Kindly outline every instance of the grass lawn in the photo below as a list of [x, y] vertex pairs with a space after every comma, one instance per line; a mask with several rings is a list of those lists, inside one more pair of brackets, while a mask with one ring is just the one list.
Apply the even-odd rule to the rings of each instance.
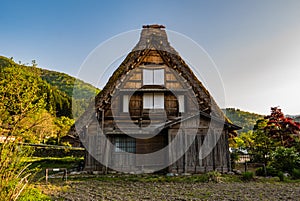
[[[46, 168], [66, 168], [69, 170], [76, 170], [83, 162], [83, 157], [79, 158], [73, 157], [65, 157], [61, 158], [51, 157], [30, 157], [23, 160], [27, 162], [32, 164], [28, 167], [33, 171], [34, 176], [33, 179], [35, 181], [41, 181], [45, 179], [45, 172]], [[53, 174], [53, 172], [49, 172], [49, 174]]]

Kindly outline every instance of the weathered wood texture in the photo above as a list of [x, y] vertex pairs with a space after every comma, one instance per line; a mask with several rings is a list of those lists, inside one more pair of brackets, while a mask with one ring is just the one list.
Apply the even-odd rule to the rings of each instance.
[[[230, 170], [228, 139], [228, 130], [209, 130], [211, 111], [215, 110], [212, 116], [219, 117], [224, 116], [208, 92], [175, 50], [169, 44], [165, 31], [160, 28], [149, 27], [142, 30], [140, 41], [113, 74], [104, 88], [96, 97], [95, 107], [98, 119], [94, 121], [89, 120], [95, 114], [87, 114], [82, 118], [86, 124], [86, 132], [83, 127], [81, 132], [85, 133], [84, 141], [91, 153], [86, 155], [85, 162], [85, 169], [107, 171], [107, 166], [116, 167], [121, 171], [134, 170], [139, 171], [165, 165], [167, 160], [169, 165], [166, 171], [182, 173], [187, 172], [195, 173], [216, 170], [225, 172]], [[112, 148], [111, 145], [115, 143], [117, 138], [125, 134], [142, 135], [146, 133], [149, 126], [156, 127], [194, 115], [200, 111], [205, 112], [207, 116], [199, 116], [175, 123], [166, 127], [154, 137], [147, 139], [135, 139], [135, 153], [128, 153]], [[157, 85], [146, 84], [142, 81], [149, 75], [145, 74], [147, 70], [158, 70], [163, 73], [163, 80]], [[150, 98], [152, 93], [163, 97], [163, 105], [159, 102], [159, 109], [150, 109], [145, 107], [146, 93]], [[143, 154], [154, 153], [171, 144], [161, 156], [152, 160], [145, 161]], [[200, 157], [205, 153], [200, 150], [205, 145], [207, 136], [216, 144], [205, 157]], [[95, 158], [101, 158], [102, 164], [95, 162]], [[106, 143], [105, 138], [109, 139], [111, 143]], [[123, 105], [128, 102], [128, 109]], [[104, 133], [99, 133], [99, 127]], [[217, 133], [221, 133], [219, 138]]]

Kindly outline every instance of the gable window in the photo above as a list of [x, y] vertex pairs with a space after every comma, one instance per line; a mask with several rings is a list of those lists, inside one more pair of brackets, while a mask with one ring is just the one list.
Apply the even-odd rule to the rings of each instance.
[[136, 142], [135, 138], [129, 137], [115, 137], [114, 139], [114, 143], [115, 147], [114, 148], [115, 152], [122, 152], [135, 153], [136, 151]]
[[143, 85], [164, 85], [164, 69], [143, 69]]
[[164, 94], [162, 93], [145, 93], [143, 96], [143, 109], [164, 109]]

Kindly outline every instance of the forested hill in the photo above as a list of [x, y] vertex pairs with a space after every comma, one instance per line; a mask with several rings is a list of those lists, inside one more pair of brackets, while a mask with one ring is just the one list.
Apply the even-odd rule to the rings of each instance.
[[[33, 66], [28, 66], [15, 63], [11, 58], [7, 58], [0, 55], [0, 68], [13, 68], [17, 71], [21, 72], [20, 69], [25, 73], [31, 73], [32, 76], [36, 78], [39, 83], [39, 86], [41, 89], [40, 93], [48, 97], [43, 97], [48, 104], [47, 108], [51, 108], [55, 111], [57, 116], [63, 116], [72, 117], [71, 111], [73, 90], [74, 84], [76, 84], [77, 90], [81, 92], [77, 94], [74, 100], [78, 106], [78, 110], [82, 110], [82, 107], [86, 107], [85, 106], [82, 99], [85, 97], [91, 97], [100, 91], [100, 90], [91, 85], [64, 73], [53, 71], [48, 70], [36, 67], [33, 63]], [[78, 114], [83, 111], [77, 111]]]
[[92, 94], [99, 92], [99, 89], [96, 88], [90, 84], [84, 82], [69, 75], [65, 73], [58, 72], [44, 69], [36, 67], [35, 65], [31, 66], [22, 65], [15, 63], [12, 59], [1, 56], [0, 57], [0, 67], [11, 67], [22, 68], [31, 72], [33, 72], [38, 76], [40, 77], [52, 86], [55, 87], [70, 97], [72, 97], [73, 90], [74, 84], [76, 84], [82, 94], [83, 95], [76, 95], [76, 99], [86, 97], [85, 95], [89, 95]]
[[[81, 115], [89, 103], [82, 97], [91, 97], [100, 91], [93, 86], [66, 74], [38, 68], [36, 62], [32, 62], [32, 66], [28, 66], [15, 63], [12, 58], [0, 57], [0, 135], [11, 135], [21, 137], [23, 141], [36, 143], [43, 142], [51, 137], [59, 138], [66, 134], [69, 128], [74, 122], [73, 117]], [[78, 93], [77, 92], [75, 100], [72, 95], [74, 83], [76, 84]], [[74, 107], [72, 112], [72, 100]]]
[[252, 113], [233, 108], [225, 108], [227, 109], [222, 109], [223, 111], [230, 120], [235, 124], [242, 127], [242, 129], [238, 131], [238, 133], [245, 132], [246, 132], [253, 129], [253, 127], [258, 119], [260, 119], [264, 117], [263, 115]]

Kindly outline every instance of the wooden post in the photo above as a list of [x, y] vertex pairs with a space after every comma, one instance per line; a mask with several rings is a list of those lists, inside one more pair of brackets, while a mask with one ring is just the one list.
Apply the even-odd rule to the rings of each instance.
[[49, 174], [49, 170], [56, 171], [54, 172], [62, 171], [63, 169], [64, 173], [62, 179], [62, 180], [66, 179], [64, 180], [67, 181], [67, 168], [46, 168], [45, 173], [46, 185], [48, 182]]
[[[213, 167], [213, 171], [217, 170], [216, 169], [215, 154], [215, 146], [212, 150], [212, 157]], [[215, 143], [215, 133], [213, 130], [212, 133], [209, 133], [213, 135], [213, 140]]]
[[[173, 161], [172, 148], [170, 145], [171, 145], [171, 141], [172, 141], [170, 129], [168, 129], [167, 133], [168, 131], [168, 156], [167, 160], [170, 162], [172, 159]], [[169, 169], [168, 167], [169, 171], [170, 172], [171, 172], [173, 168], [173, 164], [170, 164]]]
[[226, 151], [227, 166], [228, 170], [226, 171], [230, 172], [232, 171], [231, 162], [231, 160], [229, 148], [229, 143], [228, 139], [229, 141], [229, 137], [228, 134], [229, 136], [228, 130], [225, 131], [225, 135]]
[[46, 183], [47, 185], [48, 181], [48, 169], [44, 170], [47, 171], [45, 173]]

